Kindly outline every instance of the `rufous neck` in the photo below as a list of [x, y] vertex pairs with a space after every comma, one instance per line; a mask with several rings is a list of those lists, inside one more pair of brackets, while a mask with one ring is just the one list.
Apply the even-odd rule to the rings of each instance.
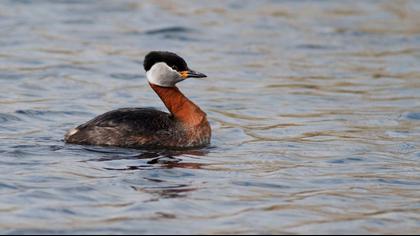
[[198, 125], [206, 119], [206, 114], [196, 105], [186, 97], [182, 93], [177, 87], [163, 87], [150, 83], [149, 84], [152, 89], [156, 92], [163, 102], [167, 108], [176, 119], [188, 124], [192, 126]]

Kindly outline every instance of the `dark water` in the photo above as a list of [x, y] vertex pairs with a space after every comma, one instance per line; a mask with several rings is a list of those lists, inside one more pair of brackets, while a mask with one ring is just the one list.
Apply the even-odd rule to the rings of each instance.
[[[229, 233], [339, 233], [412, 233], [420, 233], [420, 1], [193, 1], [11, 1], [0, 1], [0, 234], [32, 233]], [[184, 152], [132, 150], [65, 145], [62, 140], [67, 130], [97, 115], [115, 108], [143, 106], [164, 107], [147, 85], [141, 63], [146, 52], [157, 49], [175, 51], [185, 58], [193, 68], [208, 74], [207, 80], [189, 80], [180, 85], [182, 90], [208, 113], [214, 135], [211, 148]]]

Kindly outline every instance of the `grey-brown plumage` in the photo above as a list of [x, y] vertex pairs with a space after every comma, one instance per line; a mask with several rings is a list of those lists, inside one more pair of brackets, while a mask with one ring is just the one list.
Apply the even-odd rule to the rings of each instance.
[[[130, 147], [150, 147], [167, 146], [169, 137], [177, 136], [176, 139], [179, 139], [177, 132], [179, 124], [172, 118], [170, 114], [150, 108], [124, 108], [105, 113], [82, 125], [71, 131], [66, 135], [65, 140], [68, 143], [80, 144], [99, 145]], [[175, 140], [171, 140], [172, 144]]]

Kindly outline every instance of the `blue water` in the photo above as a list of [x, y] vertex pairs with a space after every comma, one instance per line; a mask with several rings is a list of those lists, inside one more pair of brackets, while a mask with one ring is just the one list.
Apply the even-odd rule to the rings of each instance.
[[[160, 1], [15, 1], [0, 1], [0, 234], [68, 234], [72, 233], [87, 234], [187, 234], [279, 234], [283, 233], [306, 234], [419, 234], [420, 228], [420, 32], [418, 20], [420, 1], [228, 1], [222, 2]], [[191, 67], [208, 75], [207, 79], [184, 81], [179, 88], [207, 113], [213, 129], [212, 145], [208, 148], [186, 151], [121, 149], [67, 145], [62, 142], [66, 131], [104, 112], [121, 107], [165, 107], [148, 86], [141, 63], [144, 55], [151, 50], [167, 50], [176, 52], [186, 59]]]

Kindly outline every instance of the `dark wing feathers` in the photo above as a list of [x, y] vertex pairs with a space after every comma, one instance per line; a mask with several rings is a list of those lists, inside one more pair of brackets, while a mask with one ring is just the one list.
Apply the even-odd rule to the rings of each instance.
[[82, 144], [101, 145], [120, 146], [131, 147], [141, 145], [152, 145], [159, 141], [162, 138], [168, 136], [167, 134], [168, 130], [173, 130], [175, 123], [170, 114], [150, 108], [125, 108], [111, 111], [97, 117], [86, 123], [81, 125], [74, 130], [69, 132], [64, 139], [69, 143]]
[[149, 108], [123, 108], [117, 110], [111, 111], [99, 116], [88, 122], [78, 127], [77, 129], [82, 130], [94, 126], [99, 127], [103, 127], [125, 129], [133, 131], [142, 132], [155, 132], [164, 129], [168, 129], [171, 123], [173, 122], [169, 114], [155, 109]]

